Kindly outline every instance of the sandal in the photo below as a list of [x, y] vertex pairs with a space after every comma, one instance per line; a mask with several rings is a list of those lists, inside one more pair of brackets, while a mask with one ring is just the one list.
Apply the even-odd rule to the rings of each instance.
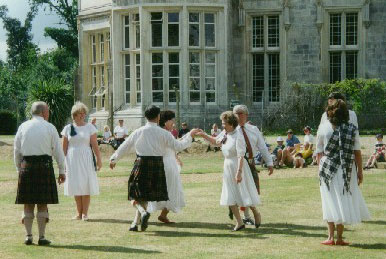
[[172, 224], [176, 222], [171, 222], [167, 217], [163, 217], [159, 216], [158, 219], [160, 221], [166, 224]]
[[343, 246], [348, 246], [349, 244], [349, 243], [342, 240], [338, 240], [337, 242], [336, 240], [336, 245]]
[[320, 243], [323, 245], [335, 245], [335, 241], [333, 240], [326, 240]]

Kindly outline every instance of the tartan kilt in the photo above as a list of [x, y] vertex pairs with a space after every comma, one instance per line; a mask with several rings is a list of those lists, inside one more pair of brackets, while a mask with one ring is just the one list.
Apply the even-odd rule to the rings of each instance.
[[159, 156], [138, 156], [134, 164], [134, 167], [129, 178], [128, 183], [128, 200], [145, 201], [165, 201], [169, 200], [168, 195], [165, 172], [164, 170], [163, 157]]
[[41, 156], [25, 156], [22, 158], [20, 171], [19, 174], [17, 194], [16, 200], [15, 204], [58, 204], [58, 195], [53, 166], [52, 157], [47, 155], [43, 155]]

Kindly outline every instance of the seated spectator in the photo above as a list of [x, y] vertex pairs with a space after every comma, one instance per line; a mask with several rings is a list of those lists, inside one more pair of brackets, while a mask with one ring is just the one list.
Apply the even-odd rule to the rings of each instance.
[[294, 168], [301, 168], [305, 167], [305, 160], [302, 155], [302, 153], [298, 152], [293, 155], [293, 162]]
[[123, 124], [123, 119], [120, 119], [119, 121], [119, 125], [114, 128], [114, 144], [113, 146], [115, 150], [123, 143], [125, 139], [128, 135], [128, 130]]
[[285, 149], [284, 141], [282, 137], [279, 136], [276, 141], [277, 142], [277, 146], [275, 148], [271, 153], [272, 159], [276, 168], [279, 166], [279, 161], [280, 163], [283, 154], [283, 150]]
[[96, 118], [92, 118], [91, 123], [96, 129], [98, 129], [96, 123], [97, 119]]
[[[221, 131], [218, 127], [216, 123], [215, 122], [212, 126], [211, 132], [211, 136], [215, 138], [221, 133]], [[219, 151], [220, 149], [220, 147], [217, 147], [215, 146], [213, 147], [215, 152]], [[212, 150], [211, 149], [212, 145], [210, 143], [208, 146], [207, 152]]]
[[108, 125], [105, 125], [104, 127], [103, 138], [101, 139], [100, 143], [99, 142], [99, 138], [98, 140], [98, 144], [104, 144], [109, 144], [111, 143], [112, 135], [112, 134]]
[[181, 129], [180, 129], [178, 134], [178, 138], [181, 138], [186, 134], [190, 132], [190, 128], [189, 130], [188, 125], [186, 122], [183, 122], [181, 125]]
[[300, 142], [298, 138], [294, 135], [292, 130], [290, 128], [287, 132], [286, 146], [282, 153], [282, 157], [280, 161], [279, 162], [279, 166], [283, 166], [284, 164], [288, 166], [291, 166], [293, 162], [293, 156], [296, 152], [300, 150]]
[[368, 160], [364, 169], [368, 169], [372, 168], [377, 167], [377, 162], [384, 162], [386, 161], [385, 156], [386, 158], [386, 144], [384, 143], [383, 142], [383, 135], [381, 134], [376, 135], [376, 137], [377, 140], [375, 144], [375, 151], [370, 157]]
[[173, 129], [171, 131], [172, 135], [177, 139], [178, 137], [178, 132], [176, 128], [176, 126], [177, 125], [173, 124]]
[[311, 128], [310, 126], [306, 126], [304, 129], [305, 136], [304, 138], [304, 142], [302, 150], [299, 152], [301, 153], [303, 158], [306, 159], [312, 156], [313, 160], [313, 162], [315, 161], [316, 163], [316, 156], [313, 156], [314, 137], [311, 133]]

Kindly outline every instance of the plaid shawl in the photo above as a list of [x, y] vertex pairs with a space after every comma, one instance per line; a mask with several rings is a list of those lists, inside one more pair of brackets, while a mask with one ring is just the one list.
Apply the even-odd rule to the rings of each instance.
[[322, 164], [321, 168], [319, 172], [320, 182], [324, 181], [329, 190], [331, 181], [336, 174], [340, 166], [342, 166], [344, 183], [343, 194], [345, 190], [350, 193], [350, 183], [351, 179], [352, 167], [354, 159], [354, 150], [353, 150], [355, 138], [356, 130], [357, 130], [356, 126], [350, 123], [346, 123], [336, 127], [332, 135], [327, 144], [324, 154], [327, 157]]

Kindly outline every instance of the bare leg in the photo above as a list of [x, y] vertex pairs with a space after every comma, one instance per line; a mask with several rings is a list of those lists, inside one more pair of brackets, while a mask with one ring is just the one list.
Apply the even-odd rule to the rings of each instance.
[[343, 236], [344, 226], [343, 224], [338, 224], [336, 225], [337, 231], [337, 242], [342, 241], [343, 241], [343, 237], [341, 236]]
[[261, 215], [258, 211], [256, 207], [252, 206], [250, 207], [254, 215], [255, 221], [255, 225], [257, 229], [260, 226], [261, 222]]
[[88, 211], [90, 203], [90, 195], [83, 195], [85, 196], [81, 196], [82, 202], [82, 214], [86, 216], [88, 215]]
[[281, 161], [283, 155], [283, 151], [282, 150], [278, 150], [277, 155], [277, 159], [276, 164], [279, 165]]
[[76, 200], [77, 211], [78, 215], [77, 215], [80, 220], [82, 216], [82, 196], [74, 196], [75, 202]]
[[327, 222], [328, 224], [328, 240], [334, 240], [334, 236], [335, 226], [333, 222]]
[[236, 219], [236, 223], [237, 223], [234, 229], [236, 229], [243, 225], [243, 222], [242, 222], [238, 207], [237, 205], [232, 205], [234, 206], [230, 206], [231, 209]]

